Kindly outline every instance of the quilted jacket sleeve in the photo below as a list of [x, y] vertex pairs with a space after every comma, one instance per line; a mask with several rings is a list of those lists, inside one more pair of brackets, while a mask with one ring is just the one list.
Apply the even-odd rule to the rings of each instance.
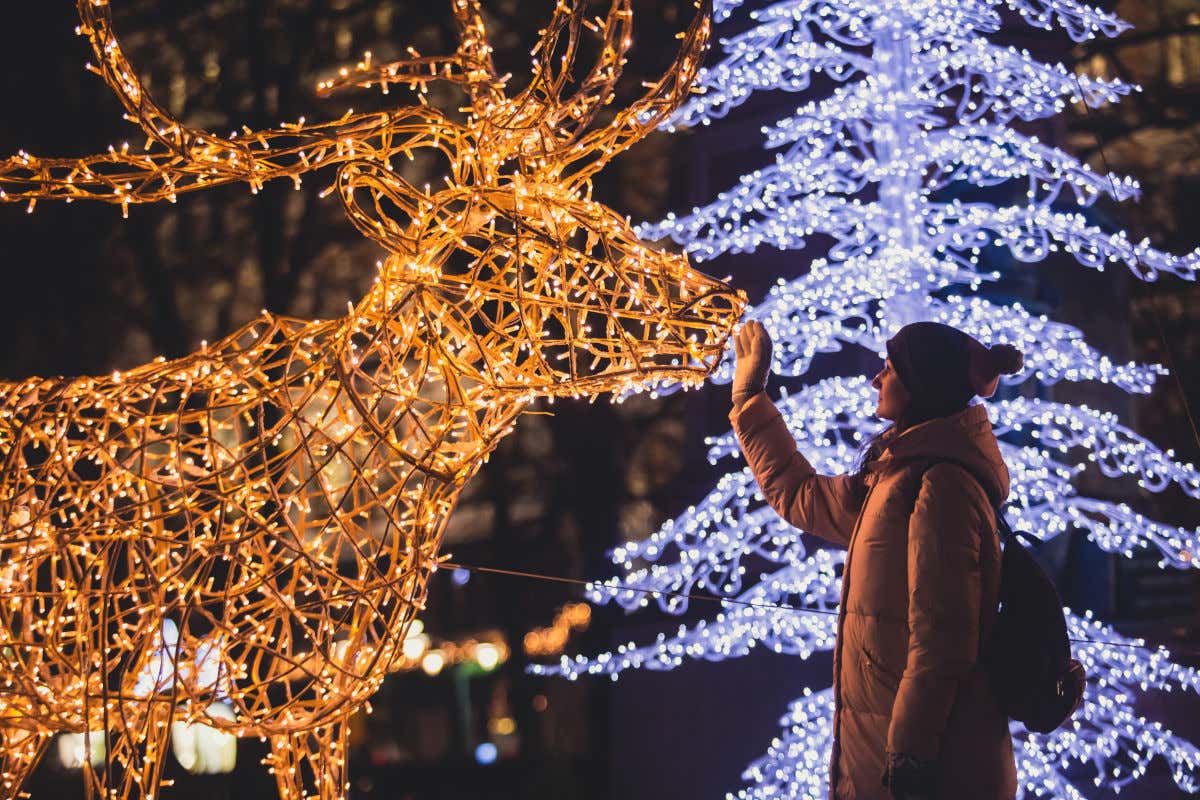
[[782, 417], [765, 393], [758, 393], [730, 416], [738, 440], [766, 501], [789, 524], [842, 546], [847, 546], [860, 506], [849, 476], [830, 477], [819, 475], [799, 451]]
[[887, 743], [888, 751], [930, 761], [936, 758], [941, 748], [941, 739], [958, 690], [978, 658], [981, 599], [980, 532], [986, 525], [986, 502], [980, 489], [960, 466], [938, 463], [925, 472], [908, 528], [907, 561], [909, 634], [906, 665], [895, 700]]

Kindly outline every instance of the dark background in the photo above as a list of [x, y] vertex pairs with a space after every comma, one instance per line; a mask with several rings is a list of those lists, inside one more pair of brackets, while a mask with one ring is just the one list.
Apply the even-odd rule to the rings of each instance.
[[[355, 719], [352, 764], [353, 794], [381, 798], [608, 798], [719, 797], [738, 788], [741, 768], [765, 750], [788, 703], [803, 687], [828, 685], [828, 657], [804, 661], [761, 653], [732, 662], [687, 664], [678, 671], [574, 683], [526, 676], [521, 640], [580, 592], [565, 585], [480, 574], [460, 586], [442, 573], [432, 587], [425, 628], [436, 641], [500, 640], [513, 656], [494, 672], [450, 666], [433, 678], [418, 670], [391, 677], [375, 701], [375, 714]], [[124, 222], [117, 206], [43, 203], [29, 216], [23, 207], [0, 205], [4, 281], [0, 294], [0, 378], [98, 373], [189, 352], [257, 315], [260, 309], [306, 317], [335, 317], [371, 283], [378, 253], [343, 220], [338, 204], [317, 199], [327, 181], [309, 179], [299, 193], [283, 180], [253, 196], [241, 185], [181, 197], [179, 204], [135, 207]], [[457, 561], [588, 579], [611, 575], [604, 553], [620, 541], [644, 536], [704, 493], [715, 476], [703, 459], [703, 437], [727, 430], [728, 388], [716, 386], [659, 400], [555, 404], [553, 416], [527, 416], [467, 489], [445, 544]], [[428, 54], [451, 52], [448, 4], [402, 0], [133, 0], [116, 4], [118, 30], [156, 97], [190, 124], [220, 130], [340, 114], [347, 102], [363, 108], [381, 101], [371, 94], [322, 103], [310, 93], [316, 80], [370, 48], [382, 62], [412, 43]], [[1063, 35], [1011, 34], [1049, 58], [1139, 82], [1147, 89], [1119, 106], [1084, 116], [1079, 108], [1037, 127], [1039, 134], [1101, 166], [1099, 144], [1114, 168], [1143, 180], [1143, 202], [1096, 210], [1099, 219], [1179, 253], [1200, 244], [1195, 218], [1200, 191], [1200, 2], [1128, 2], [1117, 9], [1138, 27], [1117, 42], [1074, 47]], [[1113, 358], [1173, 363], [1177, 371], [1145, 399], [1093, 387], [1060, 387], [1053, 397], [1119, 411], [1134, 429], [1192, 461], [1200, 458], [1184, 399], [1200, 397], [1200, 291], [1173, 278], [1146, 286], [1117, 270], [1098, 275], [1068, 262], [1028, 266], [1003, 263], [1005, 291], [1028, 307], [1076, 325]], [[7, 9], [0, 58], [0, 151], [79, 156], [140, 137], [101, 81], [82, 68], [89, 54], [68, 0], [45, 0]], [[797, 97], [765, 95], [701, 132], [651, 137], [618, 159], [596, 181], [600, 199], [640, 220], [705, 201], [765, 160], [758, 128], [795, 108]], [[1162, 573], [1151, 557], [1122, 562], [1078, 539], [1063, 538], [1053, 555], [1067, 602], [1118, 622], [1120, 629], [1173, 645], [1181, 661], [1197, 664], [1196, 573]], [[636, 2], [636, 44], [622, 98], [669, 61], [688, 3]], [[273, 783], [258, 764], [260, 743], [246, 741], [234, 776], [189, 777], [169, 760], [177, 782], [165, 797], [273, 797]], [[518, 75], [549, 4], [520, 0], [485, 1], [501, 65]], [[567, 644], [567, 653], [593, 653], [674, 628], [681, 620], [647, 613], [630, 619], [603, 608]], [[756, 301], [775, 276], [802, 273], [810, 254], [765, 252], [704, 265], [712, 275], [731, 275]], [[1192, 526], [1200, 523], [1197, 505], [1176, 491], [1145, 497], [1132, 487], [1086, 475], [1081, 488], [1091, 495], [1127, 500], [1156, 518]], [[1147, 715], [1200, 739], [1196, 698], [1168, 703], [1152, 694], [1143, 701]], [[52, 750], [28, 787], [36, 798], [83, 792], [77, 777], [57, 764]], [[1157, 772], [1122, 796], [1166, 797], [1176, 790]], [[865, 354], [850, 354], [818, 371], [866, 371], [874, 366]], [[500, 757], [492, 766], [476, 764], [476, 746], [495, 743]]]

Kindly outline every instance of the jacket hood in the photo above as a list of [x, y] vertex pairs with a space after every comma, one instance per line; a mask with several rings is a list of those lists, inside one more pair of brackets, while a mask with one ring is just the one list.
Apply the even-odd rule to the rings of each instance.
[[981, 404], [971, 406], [953, 415], [933, 419], [915, 426], [885, 440], [884, 451], [867, 466], [872, 470], [884, 471], [914, 461], [945, 461], [957, 463], [967, 469], [980, 483], [993, 503], [999, 505], [1007, 499], [1010, 489], [1009, 472], [1003, 459], [985, 406]]

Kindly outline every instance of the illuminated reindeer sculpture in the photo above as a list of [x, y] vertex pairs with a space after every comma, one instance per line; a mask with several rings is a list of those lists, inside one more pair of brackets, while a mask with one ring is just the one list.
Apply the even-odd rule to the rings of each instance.
[[[223, 138], [182, 125], [147, 95], [113, 33], [107, 0], [77, 0], [102, 75], [149, 138], [144, 154], [121, 148], [83, 159], [41, 159], [22, 153], [0, 164], [4, 200], [93, 199], [122, 204], [172, 200], [179, 193], [240, 180], [252, 186], [336, 165], [336, 190], [352, 223], [388, 251], [373, 289], [345, 317], [323, 323], [265, 315], [196, 354], [105, 376], [0, 384], [0, 637], [3, 798], [13, 797], [56, 731], [106, 738], [108, 758], [102, 767], [85, 766], [89, 791], [122, 798], [157, 794], [170, 730], [199, 722], [237, 736], [266, 736], [281, 796], [299, 799], [311, 781], [322, 799], [345, 795], [346, 718], [366, 703], [400, 653], [409, 622], [423, 603], [445, 525], [463, 486], [534, 398], [631, 391], [662, 381], [700, 382], [716, 363], [744, 300], [729, 287], [690, 269], [685, 257], [658, 252], [639, 241], [621, 216], [590, 199], [590, 176], [675, 109], [689, 89], [708, 37], [707, 8], [696, 14], [673, 66], [637, 100], [602, 125], [594, 117], [612, 98], [630, 40], [631, 0], [613, 0], [605, 18], [585, 19], [580, 1], [560, 0], [537, 48], [531, 84], [510, 98], [494, 67], [475, 0], [453, 0], [461, 43], [453, 58], [414, 58], [376, 68], [367, 61], [318, 88], [323, 92], [376, 83], [405, 85], [421, 93], [412, 107]], [[420, 149], [439, 150], [449, 163], [445, 189], [420, 192], [393, 171], [392, 160]], [[426, 84], [434, 79], [459, 82], [471, 101], [458, 120], [427, 106]], [[588, 29], [599, 41], [596, 66], [577, 78], [571, 68]]]

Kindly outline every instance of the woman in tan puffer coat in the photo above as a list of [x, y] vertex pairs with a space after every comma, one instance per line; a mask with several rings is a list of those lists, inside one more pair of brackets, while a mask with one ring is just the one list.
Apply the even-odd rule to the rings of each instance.
[[867, 447], [858, 473], [833, 477], [819, 475], [798, 450], [779, 412], [764, 394], [772, 343], [760, 323], [749, 322], [737, 333], [732, 423], [766, 501], [791, 525], [847, 548], [834, 661], [835, 714], [830, 796], [836, 800], [1008, 800], [1015, 796], [1016, 774], [1007, 718], [998, 708], [979, 660], [980, 643], [986, 639], [996, 616], [1001, 554], [994, 510], [1009, 494], [1009, 478], [984, 405], [970, 405], [974, 396], [990, 397], [1001, 375], [1021, 369], [1021, 353], [1007, 344], [988, 348], [961, 331], [935, 323], [909, 324], [888, 342], [888, 360], [873, 382], [880, 394], [876, 415], [894, 423]]

